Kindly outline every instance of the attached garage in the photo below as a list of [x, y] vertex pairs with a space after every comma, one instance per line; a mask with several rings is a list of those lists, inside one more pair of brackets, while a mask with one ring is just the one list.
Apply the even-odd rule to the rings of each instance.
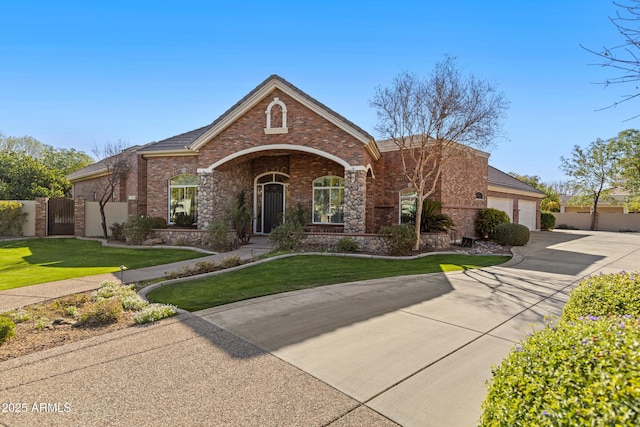
[[536, 224], [537, 218], [537, 204], [535, 201], [525, 200], [519, 200], [518, 206], [519, 212], [519, 219], [518, 223], [527, 226], [531, 230], [536, 230], [537, 228]]
[[503, 211], [508, 215], [511, 222], [513, 222], [513, 198], [504, 198], [500, 197], [488, 196], [487, 199], [487, 207]]
[[538, 230], [540, 227], [540, 200], [545, 196], [544, 193], [529, 185], [495, 168], [489, 166], [488, 173], [488, 182], [487, 207], [501, 210], [506, 212], [512, 222], [527, 226], [531, 230]]

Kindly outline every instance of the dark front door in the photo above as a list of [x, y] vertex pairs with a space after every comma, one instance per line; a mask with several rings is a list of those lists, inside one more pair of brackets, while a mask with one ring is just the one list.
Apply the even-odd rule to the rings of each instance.
[[278, 183], [264, 184], [263, 197], [263, 220], [264, 222], [263, 233], [270, 233], [272, 229], [281, 223], [283, 211], [284, 189], [284, 185]]
[[66, 198], [53, 198], [48, 200], [48, 235], [74, 235], [74, 200]]

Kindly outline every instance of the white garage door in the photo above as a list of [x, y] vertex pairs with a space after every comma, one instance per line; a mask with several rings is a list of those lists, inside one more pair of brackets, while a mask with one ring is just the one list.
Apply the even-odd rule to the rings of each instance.
[[536, 230], [536, 201], [519, 200], [518, 204], [519, 208], [519, 224], [525, 225], [531, 230]]
[[513, 221], [513, 199], [507, 198], [500, 198], [488, 196], [487, 199], [487, 207], [500, 210], [506, 212], [511, 222]]

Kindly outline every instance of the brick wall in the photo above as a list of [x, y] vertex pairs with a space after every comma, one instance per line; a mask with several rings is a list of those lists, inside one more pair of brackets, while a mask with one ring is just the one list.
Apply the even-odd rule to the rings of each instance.
[[[334, 155], [343, 159], [352, 165], [367, 165], [373, 161], [361, 142], [333, 124], [297, 102], [281, 91], [276, 89], [250, 110], [218, 135], [211, 141], [201, 148], [198, 163], [198, 168], [206, 168], [217, 161], [227, 156], [242, 150], [258, 146], [267, 146], [273, 144], [287, 144], [304, 146], [314, 148]], [[282, 134], [265, 134], [266, 120], [265, 111], [275, 96], [287, 105], [287, 123], [288, 133]], [[273, 113], [277, 110], [274, 106]]]
[[197, 160], [196, 156], [177, 156], [175, 157], [154, 157], [146, 159], [146, 168], [142, 172], [147, 183], [147, 194], [141, 195], [145, 198], [140, 200], [141, 205], [146, 205], [146, 214], [152, 216], [157, 216], [168, 220], [168, 195], [169, 181], [172, 177], [183, 174], [197, 175]]

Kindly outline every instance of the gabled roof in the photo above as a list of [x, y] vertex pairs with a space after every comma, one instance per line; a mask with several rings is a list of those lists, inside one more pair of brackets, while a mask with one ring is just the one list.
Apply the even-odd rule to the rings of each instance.
[[192, 131], [150, 144], [140, 151], [141, 154], [167, 154], [171, 152], [186, 154], [190, 151], [196, 152], [203, 146], [252, 108], [273, 90], [278, 89], [285, 93], [300, 103], [362, 142], [376, 160], [381, 156], [374, 139], [369, 133], [302, 91], [281, 77], [274, 74], [265, 80], [209, 125], [200, 128]]
[[[488, 184], [490, 190], [508, 190], [515, 193], [528, 195], [541, 198], [545, 196], [545, 193], [491, 166], [488, 167]], [[497, 188], [490, 188], [495, 187]]]

